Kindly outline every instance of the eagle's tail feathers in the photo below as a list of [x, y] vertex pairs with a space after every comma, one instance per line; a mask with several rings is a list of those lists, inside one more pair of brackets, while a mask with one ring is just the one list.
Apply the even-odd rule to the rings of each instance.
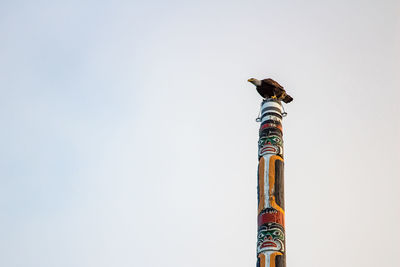
[[289, 95], [287, 93], [283, 100], [283, 102], [288, 103], [289, 103], [294, 99]]

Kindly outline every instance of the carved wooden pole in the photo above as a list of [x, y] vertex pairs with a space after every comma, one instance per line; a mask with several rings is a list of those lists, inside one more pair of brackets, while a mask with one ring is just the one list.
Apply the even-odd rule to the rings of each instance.
[[257, 267], [286, 267], [285, 252], [286, 252], [285, 241], [284, 204], [284, 163], [283, 156], [282, 117], [283, 109], [280, 101], [273, 99], [265, 99], [261, 105], [261, 123], [259, 133], [258, 156], [259, 156], [258, 179], [258, 228], [257, 251]]

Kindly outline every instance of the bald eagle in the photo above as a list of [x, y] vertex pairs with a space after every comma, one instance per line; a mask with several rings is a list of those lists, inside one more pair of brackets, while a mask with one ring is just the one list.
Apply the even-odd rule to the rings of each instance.
[[282, 86], [278, 83], [272, 79], [267, 79], [261, 80], [261, 81], [254, 78], [250, 78], [248, 81], [255, 85], [258, 92], [262, 97], [267, 99], [268, 98], [276, 99], [284, 102], [287, 103], [291, 102], [294, 99], [289, 95], [288, 95]]

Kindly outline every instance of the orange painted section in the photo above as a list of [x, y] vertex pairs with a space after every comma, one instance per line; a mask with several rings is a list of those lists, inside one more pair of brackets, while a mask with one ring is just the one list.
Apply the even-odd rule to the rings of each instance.
[[258, 213], [260, 213], [264, 208], [265, 198], [264, 185], [265, 167], [265, 160], [262, 156], [259, 162], [259, 173], [258, 171], [259, 179], [259, 198], [258, 209]]
[[270, 257], [270, 266], [268, 267], [275, 267], [275, 257], [278, 255], [282, 255], [282, 253], [278, 252], [274, 252], [276, 253], [272, 253]]
[[258, 256], [260, 260], [260, 267], [266, 267], [265, 264], [266, 260], [265, 259], [265, 255], [262, 253], [259, 255]]
[[276, 160], [280, 160], [283, 161], [283, 160], [280, 156], [276, 155], [270, 157], [269, 166], [269, 193], [268, 191], [269, 198], [269, 202], [270, 206], [283, 213], [284, 215], [284, 210], [276, 203], [274, 194], [275, 184], [275, 164]]
[[270, 259], [270, 266], [268, 267], [275, 267], [275, 259], [276, 253], [272, 253], [274, 254], [271, 254]]

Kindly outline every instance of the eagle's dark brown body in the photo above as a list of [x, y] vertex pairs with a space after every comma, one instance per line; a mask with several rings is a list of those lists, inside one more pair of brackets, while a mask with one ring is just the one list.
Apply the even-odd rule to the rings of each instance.
[[256, 87], [257, 90], [260, 95], [264, 98], [275, 98], [284, 102], [287, 103], [292, 102], [293, 98], [287, 94], [283, 87], [277, 82], [273, 80], [268, 78], [268, 79], [261, 80], [261, 85]]

